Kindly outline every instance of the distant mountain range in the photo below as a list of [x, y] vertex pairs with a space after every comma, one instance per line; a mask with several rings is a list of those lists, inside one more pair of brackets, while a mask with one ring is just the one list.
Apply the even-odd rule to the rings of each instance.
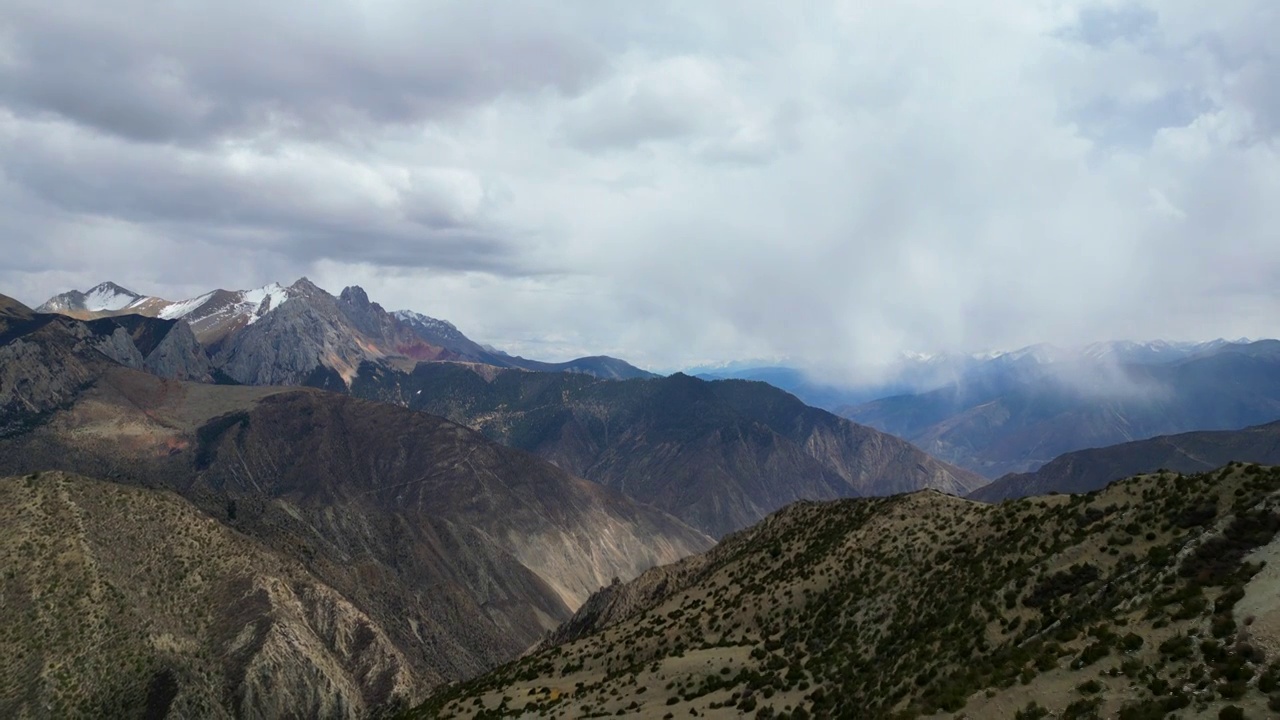
[[895, 362], [877, 369], [868, 378], [857, 375], [822, 378], [799, 367], [774, 361], [740, 361], [689, 368], [684, 372], [705, 379], [738, 379], [768, 382], [795, 395], [807, 404], [833, 411], [888, 397], [923, 393], [952, 385], [999, 377], [1031, 367], [1057, 363], [1149, 364], [1171, 362], [1212, 351], [1228, 344], [1247, 344], [1249, 340], [1229, 341], [1220, 339], [1208, 342], [1132, 341], [1099, 342], [1072, 348], [1041, 344], [1010, 351], [991, 351], [976, 353], [933, 353], [903, 352]]
[[[205, 358], [185, 322], [132, 315], [85, 320], [37, 312], [0, 296], [0, 491], [6, 534], [1, 544], [6, 572], [0, 603], [21, 622], [0, 638], [0, 716], [62, 715], [248, 717], [359, 717], [412, 700], [440, 682], [468, 677], [518, 655], [563, 620], [597, 587], [710, 546], [712, 539], [661, 511], [436, 416], [314, 389], [220, 385], [179, 380], [201, 374]], [[293, 298], [246, 327], [262, 327], [296, 303]]]
[[1098, 490], [1117, 479], [1162, 470], [1184, 473], [1203, 472], [1234, 461], [1280, 466], [1280, 421], [1239, 430], [1201, 431], [1159, 437], [1100, 448], [1076, 451], [1062, 455], [1031, 473], [1009, 474], [971, 493], [968, 497], [987, 502], [1052, 493], [1080, 493]]
[[840, 415], [907, 439], [934, 456], [990, 477], [1033, 470], [1065, 452], [1193, 430], [1237, 429], [1280, 419], [1280, 341], [1269, 340], [1246, 343], [1215, 342], [1195, 346], [1117, 344], [1095, 347], [1091, 353], [1064, 353], [1045, 346], [1003, 355], [973, 366], [960, 380], [928, 392], [890, 397], [838, 409]]
[[805, 405], [794, 397], [765, 383], [738, 381], [709, 382], [681, 374], [650, 380], [605, 381], [582, 375], [509, 371], [450, 363], [419, 364], [411, 373], [371, 363], [362, 365], [350, 388], [357, 396], [436, 414], [475, 428], [501, 443], [535, 453], [571, 472], [619, 490], [640, 501], [654, 505], [717, 537], [741, 528], [796, 500], [887, 494], [930, 488], [961, 495], [983, 483], [981, 477], [935, 460], [904, 441]]
[[578, 372], [609, 378], [653, 377], [648, 373], [618, 359], [601, 356], [581, 358], [561, 363], [545, 363], [490, 350], [466, 337], [451, 323], [407, 310], [387, 312], [358, 286], [347, 287], [335, 298], [304, 277], [287, 287], [275, 284], [248, 291], [215, 290], [192, 299], [176, 301], [141, 295], [109, 281], [85, 291], [72, 291], [55, 296], [36, 309], [40, 313], [56, 313], [80, 319], [94, 319], [132, 315], [186, 321], [220, 376], [242, 384], [312, 385], [335, 388], [348, 385], [360, 363], [367, 361], [408, 368], [421, 361], [466, 361], [501, 367], [543, 371]]

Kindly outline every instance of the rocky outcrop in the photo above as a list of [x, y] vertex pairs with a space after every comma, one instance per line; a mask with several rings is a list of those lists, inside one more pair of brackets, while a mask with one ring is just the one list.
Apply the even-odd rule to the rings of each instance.
[[288, 288], [290, 299], [227, 339], [213, 360], [215, 365], [238, 382], [257, 385], [312, 385], [339, 390], [347, 388], [362, 362], [403, 359], [409, 361], [445, 359], [450, 355], [442, 348], [430, 345], [412, 335], [378, 305], [369, 302], [363, 290], [354, 287], [345, 289], [340, 298], [335, 298], [304, 278]]
[[115, 362], [133, 369], [143, 369], [144, 359], [126, 328], [114, 326], [105, 334], [94, 336], [90, 343], [93, 349]]
[[204, 381], [210, 379], [211, 367], [209, 360], [188, 324], [182, 321], [173, 321], [172, 326], [162, 339], [144, 359], [143, 368], [152, 374], [162, 377], [181, 380]]
[[22, 431], [51, 411], [69, 404], [95, 375], [94, 371], [73, 354], [62, 348], [51, 348], [40, 343], [18, 339], [0, 346], [0, 437]]

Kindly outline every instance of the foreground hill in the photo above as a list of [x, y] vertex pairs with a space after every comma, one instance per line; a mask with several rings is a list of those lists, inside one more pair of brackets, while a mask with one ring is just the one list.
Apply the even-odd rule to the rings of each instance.
[[7, 717], [345, 717], [381, 705], [406, 703], [426, 685], [411, 670], [412, 664], [373, 620], [303, 567], [217, 522], [177, 495], [54, 473], [0, 479], [0, 554], [6, 574], [0, 595], [7, 616], [0, 636], [0, 715]]
[[1231, 461], [1241, 461], [1280, 466], [1280, 421], [1241, 430], [1191, 432], [1064, 454], [1032, 473], [1007, 475], [971, 493], [969, 498], [986, 502], [1051, 493], [1077, 493], [1100, 489], [1115, 480], [1132, 475], [1164, 469], [1180, 472], [1197, 472], [1219, 467]]
[[999, 373], [984, 365], [984, 374], [968, 376], [961, 382], [920, 394], [896, 396], [838, 410], [841, 415], [907, 439], [934, 456], [993, 478], [1009, 473], [1029, 472], [1063, 453], [1170, 434], [1200, 430], [1238, 429], [1280, 419], [1280, 341], [1270, 340], [1246, 344], [1214, 344], [1192, 356], [1158, 364], [1116, 363], [1109, 359], [1088, 359], [1062, 363], [1028, 357], [1009, 360]]
[[806, 405], [790, 395], [764, 383], [739, 381], [707, 382], [681, 374], [650, 380], [605, 381], [580, 375], [502, 371], [453, 363], [420, 364], [409, 374], [370, 364], [363, 365], [350, 390], [355, 395], [437, 414], [482, 431], [493, 440], [534, 453], [575, 474], [616, 489], [669, 512], [715, 537], [738, 530], [795, 500], [888, 494], [930, 488], [961, 495], [983, 483], [980, 477], [937, 461], [905, 442]]
[[[411, 700], [439, 681], [468, 677], [516, 656], [566, 619], [595, 588], [711, 546], [711, 540], [674, 518], [439, 417], [317, 390], [212, 385], [168, 380], [122, 366], [101, 351], [90, 326], [119, 318], [83, 322], [60, 316], [36, 315], [40, 324], [9, 329], [0, 354], [22, 350], [4, 364], [5, 391], [24, 404], [46, 400], [20, 423], [6, 421], [7, 437], [0, 439], [0, 475], [23, 476], [52, 469], [180, 495], [205, 515], [302, 569], [362, 615], [403, 661], [398, 671], [408, 679], [398, 685]], [[333, 717], [357, 717], [361, 707], [343, 699], [344, 685], [321, 673], [281, 676], [290, 683], [271, 692], [314, 699], [315, 706], [340, 708]], [[154, 552], [150, 544], [130, 548], [123, 536], [117, 549], [127, 558]], [[31, 584], [20, 593], [36, 604], [54, 588]], [[214, 613], [227, 597], [205, 596], [212, 605], [191, 607], [192, 612]], [[223, 570], [189, 563], [185, 570], [212, 578]], [[60, 360], [77, 374], [47, 372], [48, 358]], [[393, 700], [390, 688], [365, 700], [378, 707]], [[200, 644], [180, 644], [175, 653], [206, 653]], [[251, 685], [234, 685], [228, 693], [256, 692]], [[55, 656], [48, 661], [56, 666], [72, 659]], [[363, 634], [341, 642], [364, 643]]]
[[1273, 716], [1280, 707], [1280, 592], [1280, 470], [1237, 464], [1208, 474], [1141, 476], [1090, 494], [1015, 501], [993, 506], [928, 492], [884, 498], [795, 504], [700, 555], [598, 592], [540, 651], [482, 678], [445, 689], [416, 711], [413, 717], [741, 717], [880, 717], [1160, 718], [1173, 711], [1212, 717], [1233, 705], [1249, 717]]

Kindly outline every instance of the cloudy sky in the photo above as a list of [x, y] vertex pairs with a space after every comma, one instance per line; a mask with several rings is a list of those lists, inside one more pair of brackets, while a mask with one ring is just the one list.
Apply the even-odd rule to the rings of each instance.
[[477, 340], [548, 360], [603, 351], [658, 369], [736, 358], [787, 358], [835, 377], [903, 351], [975, 350], [1117, 338], [1280, 336], [1280, 7], [1274, 0], [1009, 0], [858, 2], [437, 2], [385, 0], [222, 0], [214, 2], [0, 0], [0, 291], [35, 305], [57, 292], [111, 279], [142, 293], [182, 299], [215, 287], [242, 288], [307, 276], [332, 292], [357, 283], [389, 309], [405, 307], [452, 320]]

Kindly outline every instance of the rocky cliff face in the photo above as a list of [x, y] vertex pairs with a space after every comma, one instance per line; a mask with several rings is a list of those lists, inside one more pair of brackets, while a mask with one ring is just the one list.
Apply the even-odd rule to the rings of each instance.
[[379, 306], [370, 302], [362, 289], [346, 288], [339, 298], [334, 298], [304, 278], [288, 288], [290, 299], [227, 339], [213, 360], [215, 365], [238, 382], [257, 385], [312, 385], [344, 389], [354, 376], [360, 364], [366, 361], [409, 362], [450, 358], [448, 351], [418, 339]]
[[894, 493], [930, 487], [961, 495], [983, 483], [976, 475], [938, 462], [907, 443], [806, 405], [767, 384], [738, 381], [707, 382], [683, 375], [651, 380], [605, 381], [579, 375], [507, 371], [482, 375], [460, 365], [419, 365], [411, 374], [365, 365], [351, 387], [354, 394], [439, 414], [476, 428], [500, 442], [533, 452], [565, 469], [671, 512], [706, 533], [718, 537], [748, 525], [793, 501]]
[[212, 368], [208, 358], [188, 324], [180, 321], [173, 321], [169, 330], [160, 341], [145, 357], [143, 367], [147, 372], [160, 377], [180, 380], [205, 381], [210, 378]]

